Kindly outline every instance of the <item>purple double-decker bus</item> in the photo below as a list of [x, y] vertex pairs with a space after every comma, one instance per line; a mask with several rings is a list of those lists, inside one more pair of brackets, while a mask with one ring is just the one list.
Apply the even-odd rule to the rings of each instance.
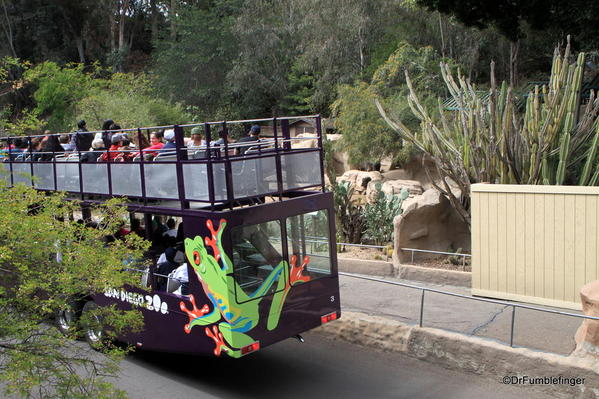
[[[142, 288], [130, 286], [109, 288], [58, 314], [57, 325], [67, 331], [80, 313], [97, 306], [117, 305], [121, 309], [138, 308], [144, 316], [144, 330], [120, 338], [125, 342], [143, 349], [194, 354], [238, 357], [290, 337], [300, 337], [301, 333], [340, 317], [340, 309], [332, 194], [324, 191], [323, 142], [320, 115], [125, 129], [115, 132], [73, 133], [115, 141], [114, 136], [140, 143], [148, 142], [152, 133], [161, 130], [170, 143], [160, 150], [143, 152], [121, 148], [117, 156], [108, 151], [34, 152], [8, 153], [3, 165], [9, 185], [21, 183], [49, 191], [65, 191], [82, 202], [82, 217], [91, 218], [90, 205], [115, 197], [126, 197], [131, 224], [127, 227], [151, 241], [151, 266], [134, 270], [140, 274]], [[94, 343], [102, 339], [102, 329], [90, 327], [84, 332], [88, 341]], [[246, 139], [235, 142], [229, 138], [232, 134], [243, 135], [253, 133]], [[193, 132], [195, 140], [187, 140]], [[17, 139], [8, 137], [9, 144]]]

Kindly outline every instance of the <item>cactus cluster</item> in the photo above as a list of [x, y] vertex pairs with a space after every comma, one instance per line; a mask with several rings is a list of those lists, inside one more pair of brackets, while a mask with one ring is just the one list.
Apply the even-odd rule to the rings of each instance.
[[[597, 121], [599, 101], [593, 92], [585, 105], [581, 104], [585, 54], [579, 53], [575, 62], [569, 63], [572, 57], [569, 42], [563, 52], [555, 48], [550, 80], [547, 85], [537, 86], [527, 94], [524, 110], [518, 109], [519, 99], [514, 89], [504, 82], [500, 85], [496, 84], [493, 62], [491, 66], [491, 79], [488, 101], [483, 101], [472, 83], [458, 72], [456, 78], [446, 64], [441, 64], [443, 80], [459, 108], [456, 112], [444, 110], [439, 99], [439, 113], [434, 113], [422, 106], [407, 74], [406, 78], [410, 89], [408, 100], [413, 113], [421, 120], [421, 130], [412, 132], [377, 101], [377, 106], [382, 116], [393, 129], [434, 160], [436, 172], [441, 178], [434, 184], [447, 197], [466, 222], [470, 225], [470, 184], [480, 182], [508, 184], [564, 184], [599, 185], [599, 172], [597, 156], [599, 141], [599, 129]], [[460, 187], [460, 194], [456, 195], [450, 188], [452, 181]]]

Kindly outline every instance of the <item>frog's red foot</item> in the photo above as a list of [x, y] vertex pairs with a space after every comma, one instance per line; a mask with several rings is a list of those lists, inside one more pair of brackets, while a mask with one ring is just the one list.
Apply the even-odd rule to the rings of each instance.
[[311, 277], [309, 276], [305, 276], [302, 274], [305, 268], [308, 264], [310, 262], [310, 258], [307, 256], [304, 257], [301, 265], [297, 265], [297, 256], [293, 255], [290, 262], [291, 266], [289, 285], [293, 285], [298, 282], [305, 282], [310, 281]]
[[203, 316], [204, 315], [209, 312], [209, 307], [206, 303], [201, 309], [198, 309], [196, 305], [194, 296], [189, 294], [189, 299], [192, 305], [192, 309], [190, 311], [186, 306], [185, 302], [181, 301], [180, 304], [180, 308], [183, 312], [187, 314], [189, 318], [189, 323], [184, 326], [184, 331], [189, 334], [191, 331], [192, 325], [191, 327], [192, 321]]
[[223, 337], [222, 333], [219, 331], [218, 326], [214, 325], [212, 328], [212, 330], [208, 327], [205, 328], [205, 332], [207, 336], [213, 339], [216, 345], [214, 351], [215, 356], [220, 356], [222, 350], [227, 351], [228, 349]]
[[220, 259], [220, 253], [218, 249], [218, 235], [220, 231], [224, 228], [223, 224], [226, 224], [226, 220], [221, 218], [218, 229], [214, 229], [213, 225], [212, 220], [208, 219], [206, 222], [206, 225], [209, 230], [211, 234], [211, 237], [205, 237], [205, 244], [211, 247], [214, 255], [215, 260], [218, 262]]

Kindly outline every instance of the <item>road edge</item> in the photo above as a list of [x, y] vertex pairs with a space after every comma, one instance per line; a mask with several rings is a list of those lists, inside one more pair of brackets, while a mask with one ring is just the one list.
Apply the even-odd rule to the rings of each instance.
[[[538, 390], [549, 393], [554, 397], [599, 398], [599, 360], [595, 359], [567, 356], [535, 351], [525, 348], [515, 348], [487, 339], [436, 329], [405, 324], [392, 319], [355, 312], [345, 312], [339, 320], [322, 326], [315, 330], [329, 337], [366, 347], [389, 352], [397, 352], [451, 369], [455, 369], [495, 379], [502, 382], [505, 376], [585, 378], [584, 384], [571, 386], [566, 384], [550, 385], [534, 385]], [[527, 382], [523, 387], [534, 387]]]

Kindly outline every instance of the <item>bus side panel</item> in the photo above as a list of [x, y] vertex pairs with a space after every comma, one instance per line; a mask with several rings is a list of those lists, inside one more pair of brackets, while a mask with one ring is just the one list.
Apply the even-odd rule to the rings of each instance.
[[[95, 302], [101, 306], [116, 305], [118, 309], [127, 310], [135, 309], [140, 311], [144, 321], [143, 330], [136, 332], [131, 332], [119, 339], [125, 342], [143, 349], [173, 352], [183, 352], [193, 354], [213, 355], [214, 341], [203, 332], [190, 330], [186, 327], [190, 322], [190, 316], [183, 309], [191, 311], [195, 308], [190, 298], [162, 292], [149, 292], [133, 287], [126, 287], [121, 289], [109, 290], [105, 293], [94, 297]], [[202, 295], [196, 300], [200, 303], [205, 303], [208, 299]]]

